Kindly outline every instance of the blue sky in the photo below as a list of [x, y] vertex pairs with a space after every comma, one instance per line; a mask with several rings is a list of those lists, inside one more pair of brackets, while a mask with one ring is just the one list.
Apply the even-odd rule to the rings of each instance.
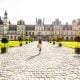
[[36, 17], [41, 18], [45, 17], [43, 18], [45, 18], [45, 23], [50, 24], [57, 18], [58, 18], [63, 22], [61, 23], [65, 23], [67, 20], [70, 24], [72, 20], [75, 19], [80, 18], [80, 0], [0, 0], [0, 16], [4, 17], [2, 16], [4, 16], [4, 12], [6, 9], [8, 13], [8, 17], [11, 22], [11, 23], [16, 24], [18, 19], [19, 21], [20, 19], [24, 20], [26, 24], [35, 24], [35, 19]]

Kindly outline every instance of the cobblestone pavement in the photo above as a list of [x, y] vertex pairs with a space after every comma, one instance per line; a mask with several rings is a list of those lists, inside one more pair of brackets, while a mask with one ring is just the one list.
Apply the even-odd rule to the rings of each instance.
[[37, 43], [36, 41], [29, 44], [25, 45], [24, 45], [21, 47], [16, 47], [8, 49], [8, 53], [4, 54], [0, 54], [0, 80], [80, 80], [80, 55], [74, 53], [74, 50], [69, 48], [63, 47], [59, 48], [57, 45], [53, 45], [47, 42], [43, 42], [42, 49], [42, 51], [40, 55], [37, 53], [39, 53], [37, 47]]

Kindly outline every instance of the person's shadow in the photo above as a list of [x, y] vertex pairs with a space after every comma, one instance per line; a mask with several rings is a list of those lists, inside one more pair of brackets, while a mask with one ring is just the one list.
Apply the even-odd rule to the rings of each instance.
[[28, 58], [26, 59], [29, 60], [30, 60], [40, 55], [41, 54], [37, 54]]

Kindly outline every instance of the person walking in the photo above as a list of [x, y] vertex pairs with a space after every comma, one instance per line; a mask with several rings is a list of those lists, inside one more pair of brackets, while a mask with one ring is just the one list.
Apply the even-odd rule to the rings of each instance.
[[39, 39], [37, 47], [39, 48], [39, 53], [40, 55], [42, 48], [41, 50], [42, 46], [42, 42], [41, 39]]

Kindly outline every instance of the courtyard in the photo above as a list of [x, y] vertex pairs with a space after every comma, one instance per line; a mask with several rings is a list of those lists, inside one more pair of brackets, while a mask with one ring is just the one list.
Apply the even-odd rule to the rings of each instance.
[[80, 80], [80, 55], [74, 53], [74, 49], [65, 47], [64, 46], [62, 47], [58, 47], [57, 43], [56, 45], [54, 45], [44, 41], [41, 43], [43, 43], [42, 46], [42, 51], [40, 55], [37, 47], [37, 43], [39, 42], [35, 41], [34, 42], [27, 44], [25, 44], [21, 47], [17, 47], [9, 48], [7, 53], [3, 54], [0, 54], [0, 80]]

